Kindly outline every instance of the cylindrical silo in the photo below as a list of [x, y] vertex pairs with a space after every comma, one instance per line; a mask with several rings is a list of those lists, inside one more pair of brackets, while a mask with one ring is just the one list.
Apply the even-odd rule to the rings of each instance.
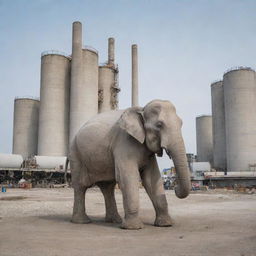
[[13, 133], [13, 154], [19, 154], [26, 158], [33, 155], [37, 155], [38, 135], [38, 127], [39, 105], [39, 101], [31, 98], [16, 98], [14, 102], [14, 110]]
[[86, 47], [83, 50], [82, 45], [82, 24], [79, 22], [74, 22], [73, 25], [72, 50], [71, 73], [70, 105], [70, 120], [69, 141], [71, 142], [78, 131], [85, 122], [98, 113], [98, 53], [94, 49]]
[[47, 156], [65, 156], [67, 155], [69, 139], [69, 117], [70, 83], [70, 57], [57, 52], [46, 52], [42, 54], [41, 61], [41, 78], [40, 99], [39, 122], [38, 147], [38, 155]]
[[92, 117], [98, 113], [98, 55], [97, 51], [90, 47], [86, 47], [82, 50], [83, 56], [83, 80], [84, 86], [82, 91], [81, 92], [83, 95], [83, 100], [81, 106], [80, 104], [81, 118], [81, 123], [79, 123], [79, 126], [83, 125], [83, 123], [87, 121]]
[[213, 148], [212, 127], [212, 116], [207, 115], [203, 115], [196, 118], [196, 133], [197, 153], [197, 158], [198, 162], [210, 162], [212, 165], [213, 159]]
[[249, 68], [240, 68], [238, 69], [232, 70], [225, 73], [223, 81], [224, 91], [225, 116], [226, 132], [227, 170], [230, 171], [244, 171], [249, 170], [249, 164], [256, 164], [256, 113], [255, 109], [256, 103], [256, 92], [255, 71]]
[[99, 66], [99, 94], [98, 99], [99, 97], [99, 103], [98, 107], [99, 109], [99, 113], [101, 113], [107, 111], [114, 110], [118, 108], [118, 93], [120, 90], [118, 84], [118, 69], [114, 62], [114, 38], [109, 38], [108, 41], [108, 63], [101, 66]]
[[138, 96], [138, 56], [137, 45], [135, 44], [133, 45], [132, 46], [132, 107], [137, 106], [139, 105]]
[[222, 80], [211, 84], [211, 88], [212, 108], [212, 121], [213, 143], [213, 166], [218, 170], [226, 170], [226, 145], [225, 124], [225, 120], [224, 97], [224, 93]]
[[99, 66], [99, 113], [106, 112], [104, 111], [109, 111], [115, 109], [115, 105], [113, 104], [112, 103], [112, 94], [114, 89], [115, 83], [115, 69], [106, 65], [104, 66]]
[[73, 141], [72, 140], [75, 134], [80, 127], [78, 123], [80, 107], [83, 101], [83, 95], [81, 95], [81, 91], [82, 91], [84, 86], [83, 81], [83, 72], [82, 41], [82, 24], [79, 22], [73, 22], [72, 39], [72, 50], [71, 73], [71, 77], [70, 100], [70, 112], [69, 135], [69, 141]]

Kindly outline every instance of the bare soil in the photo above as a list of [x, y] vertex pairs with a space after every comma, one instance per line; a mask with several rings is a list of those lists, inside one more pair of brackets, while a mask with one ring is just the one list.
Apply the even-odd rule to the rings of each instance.
[[[256, 256], [256, 194], [244, 194], [231, 191], [220, 190], [200, 192], [194, 192], [186, 199], [177, 199], [172, 191], [166, 191], [170, 213], [175, 223], [173, 227], [164, 228], [154, 227], [154, 211], [151, 203], [143, 189], [140, 190], [141, 209], [140, 214], [145, 226], [143, 230], [133, 231], [119, 229], [119, 224], [108, 224], [104, 222], [105, 208], [102, 195], [98, 189], [94, 188], [87, 192], [86, 201], [88, 214], [94, 222], [90, 224], [74, 224], [70, 222], [73, 202], [73, 191], [69, 188], [62, 188], [58, 189], [10, 189], [5, 193], [0, 193], [0, 204], [0, 256], [14, 256], [41, 256], [120, 255], [130, 255], [135, 256], [139, 255], [206, 256]], [[121, 192], [116, 189], [116, 195], [119, 212], [123, 217], [122, 199]]]

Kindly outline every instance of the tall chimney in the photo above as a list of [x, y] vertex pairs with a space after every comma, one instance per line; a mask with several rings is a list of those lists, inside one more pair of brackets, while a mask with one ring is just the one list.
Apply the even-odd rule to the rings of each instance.
[[135, 44], [133, 45], [132, 46], [132, 107], [137, 106], [139, 105], [138, 98], [138, 60], [137, 49], [137, 45]]
[[83, 76], [82, 53], [82, 23], [77, 21], [73, 23], [72, 40], [72, 50], [71, 73], [71, 78], [70, 101], [70, 116], [69, 137], [69, 141], [71, 142], [73, 138], [79, 127], [78, 117], [79, 113], [79, 108], [78, 104], [79, 102], [78, 100], [80, 95], [79, 94], [80, 90], [78, 89], [83, 87]]
[[114, 38], [109, 38], [108, 41], [108, 64], [110, 65], [114, 65], [115, 59], [115, 52], [114, 54], [115, 47], [115, 42]]

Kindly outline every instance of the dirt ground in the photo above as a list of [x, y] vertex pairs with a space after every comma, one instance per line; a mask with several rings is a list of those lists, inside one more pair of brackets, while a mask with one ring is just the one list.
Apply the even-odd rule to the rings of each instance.
[[[130, 255], [135, 256], [139, 255], [204, 256], [237, 256], [256, 256], [256, 194], [243, 194], [224, 190], [201, 192], [195, 192], [185, 199], [177, 199], [172, 191], [166, 191], [170, 213], [175, 223], [173, 227], [165, 228], [153, 227], [154, 213], [152, 205], [143, 189], [140, 190], [141, 209], [140, 214], [142, 219], [145, 224], [145, 228], [137, 231], [123, 230], [119, 228], [118, 224], [110, 224], [104, 223], [104, 215], [105, 211], [103, 197], [98, 189], [94, 188], [87, 192], [86, 201], [88, 214], [94, 222], [90, 224], [74, 224], [70, 222], [73, 200], [73, 190], [69, 188], [60, 189], [10, 189], [5, 193], [0, 193], [0, 256], [7, 256], [15, 255], [20, 256], [41, 256], [120, 255]], [[119, 212], [123, 216], [121, 192], [117, 189], [116, 194]]]

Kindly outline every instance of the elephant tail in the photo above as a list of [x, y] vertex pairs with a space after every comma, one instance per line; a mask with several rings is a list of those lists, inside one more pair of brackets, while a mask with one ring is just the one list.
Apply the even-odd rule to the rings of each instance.
[[69, 162], [69, 158], [67, 157], [65, 165], [64, 179], [65, 184], [69, 183], [67, 181], [67, 171]]

